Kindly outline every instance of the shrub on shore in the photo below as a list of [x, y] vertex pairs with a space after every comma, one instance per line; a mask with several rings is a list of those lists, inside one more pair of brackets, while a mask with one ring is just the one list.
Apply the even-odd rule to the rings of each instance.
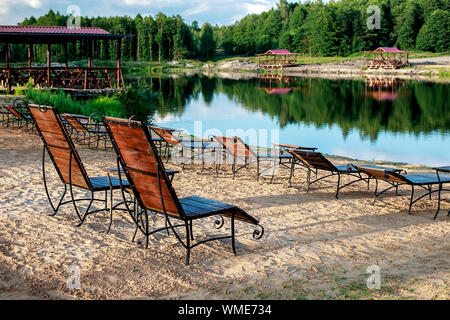
[[152, 122], [152, 115], [154, 112], [154, 105], [153, 96], [145, 96], [135, 89], [130, 88], [125, 91], [121, 91], [109, 96], [100, 95], [90, 99], [82, 100], [74, 98], [69, 94], [60, 89], [54, 91], [41, 89], [33, 87], [33, 83], [29, 82], [26, 86], [16, 88], [15, 95], [24, 95], [26, 103], [33, 103], [52, 106], [56, 107], [60, 113], [84, 114], [88, 116], [94, 113], [98, 113], [102, 115], [121, 118], [127, 118], [133, 115], [137, 115], [142, 119], [148, 119], [149, 122]]

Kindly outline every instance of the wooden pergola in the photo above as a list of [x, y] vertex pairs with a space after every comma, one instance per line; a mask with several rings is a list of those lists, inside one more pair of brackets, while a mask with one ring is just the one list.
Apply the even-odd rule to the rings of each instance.
[[[11, 92], [14, 86], [26, 84], [30, 78], [34, 80], [34, 85], [50, 88], [62, 88], [66, 90], [92, 90], [121, 89], [125, 88], [121, 64], [121, 52], [122, 40], [130, 35], [113, 35], [101, 28], [91, 27], [83, 27], [77, 28], [54, 26], [49, 27], [43, 26], [0, 26], [0, 44], [4, 45], [5, 65], [0, 67], [0, 86]], [[92, 66], [92, 52], [94, 40], [110, 40], [117, 41], [117, 62], [116, 67], [98, 67]], [[67, 44], [82, 40], [86, 41], [88, 45], [88, 56], [87, 67], [72, 67], [68, 65]], [[27, 57], [27, 66], [21, 67], [12, 67], [10, 59], [10, 44], [28, 44]], [[32, 66], [32, 53], [34, 45], [47, 44], [46, 66]], [[64, 67], [59, 67], [52, 66], [51, 55], [51, 44], [64, 45]]]
[[280, 49], [278, 50], [269, 50], [262, 54], [257, 54], [258, 58], [258, 67], [265, 69], [282, 69], [287, 67], [291, 67], [298, 66], [297, 59], [298, 53], [293, 53], [286, 49]]
[[408, 88], [408, 83], [404, 80], [389, 77], [375, 78], [370, 77], [365, 79], [365, 95], [374, 99], [380, 102], [385, 101], [392, 101], [396, 99], [401, 95], [397, 90], [401, 87]]
[[380, 47], [372, 51], [365, 51], [366, 62], [366, 66], [370, 69], [394, 69], [403, 67], [409, 65], [409, 52], [400, 50], [398, 48], [390, 47]]
[[296, 77], [287, 76], [280, 74], [269, 73], [258, 75], [258, 82], [259, 84], [258, 89], [266, 91], [270, 95], [276, 95], [285, 94], [289, 93], [294, 90], [296, 90], [299, 88], [292, 87], [295, 83]]

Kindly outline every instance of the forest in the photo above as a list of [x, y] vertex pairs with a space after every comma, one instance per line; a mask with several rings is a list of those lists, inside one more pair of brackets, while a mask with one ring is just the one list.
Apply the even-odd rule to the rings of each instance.
[[[201, 26], [195, 21], [188, 26], [180, 15], [168, 16], [160, 12], [156, 16], [114, 17], [81, 17], [81, 27], [101, 27], [113, 34], [130, 34], [134, 36], [126, 39], [122, 47], [122, 56], [125, 60], [140, 61], [168, 61], [184, 59], [195, 59], [206, 61], [231, 56], [249, 56], [276, 48], [284, 48], [297, 53], [313, 56], [348, 56], [361, 51], [374, 49], [380, 46], [395, 46], [401, 49], [438, 52], [450, 51], [450, 0], [356, 0], [291, 2], [280, 0], [276, 7], [260, 14], [250, 14], [231, 25], [222, 26], [205, 23]], [[19, 25], [65, 26], [69, 17], [52, 10], [40, 17], [30, 17], [23, 20]], [[116, 47], [107, 41], [98, 40], [94, 42], [94, 59], [109, 60], [116, 56]], [[82, 41], [69, 45], [69, 61], [84, 60], [87, 56], [87, 44]], [[368, 10], [371, 5], [378, 5], [380, 16], [380, 28], [371, 29], [367, 27], [367, 22], [375, 12]], [[11, 61], [23, 61], [27, 58], [24, 45], [13, 45], [11, 49]], [[45, 48], [39, 44], [34, 51], [34, 62], [45, 62]], [[56, 60], [63, 55], [63, 48], [56, 44], [52, 50]]]

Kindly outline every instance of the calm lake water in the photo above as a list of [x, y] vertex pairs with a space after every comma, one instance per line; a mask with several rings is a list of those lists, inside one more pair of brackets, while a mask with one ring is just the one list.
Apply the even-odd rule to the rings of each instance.
[[[433, 166], [450, 165], [450, 125], [449, 84], [442, 84], [394, 79], [334, 80], [280, 77], [272, 79], [257, 78], [249, 80], [234, 80], [197, 76], [188, 77], [139, 79], [139, 86], [148, 86], [160, 94], [159, 105], [155, 117], [158, 125], [184, 129], [197, 136], [206, 136], [211, 133], [225, 134], [236, 132], [253, 145], [270, 146], [272, 142], [277, 142], [316, 147], [324, 153], [366, 160], [383, 160], [422, 164]], [[257, 139], [244, 136], [252, 133], [257, 133]]]

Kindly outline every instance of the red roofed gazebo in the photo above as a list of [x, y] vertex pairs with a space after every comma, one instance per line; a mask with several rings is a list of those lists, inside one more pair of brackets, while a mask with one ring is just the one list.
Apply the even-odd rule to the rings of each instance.
[[275, 49], [273, 50], [269, 50], [262, 54], [257, 54], [258, 58], [258, 67], [266, 69], [282, 69], [286, 67], [292, 67], [298, 65], [297, 60], [298, 53], [293, 53], [286, 49]]
[[[5, 66], [0, 68], [0, 85], [11, 91], [14, 86], [26, 84], [29, 79], [33, 79], [35, 85], [51, 88], [62, 88], [66, 90], [86, 90], [121, 89], [125, 88], [121, 65], [121, 47], [122, 39], [131, 36], [125, 35], [114, 35], [101, 28], [93, 27], [38, 26], [0, 26], [0, 43], [4, 44]], [[117, 41], [117, 67], [92, 67], [92, 49], [94, 40], [110, 40]], [[83, 40], [88, 44], [88, 56], [87, 67], [69, 67], [67, 59], [67, 44]], [[28, 44], [27, 67], [10, 67], [9, 44]], [[33, 46], [39, 44], [47, 44], [47, 62], [45, 67], [39, 66], [32, 66], [32, 56]], [[51, 44], [64, 45], [64, 67], [53, 67], [51, 59]]]
[[365, 51], [366, 62], [366, 66], [370, 69], [394, 69], [403, 67], [409, 65], [409, 52], [400, 50], [394, 47], [380, 47], [372, 51]]

